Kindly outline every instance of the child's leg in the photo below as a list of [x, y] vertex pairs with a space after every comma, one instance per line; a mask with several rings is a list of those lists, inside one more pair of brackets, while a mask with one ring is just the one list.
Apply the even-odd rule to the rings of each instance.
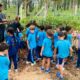
[[64, 75], [62, 63], [64, 62], [64, 59], [60, 58], [59, 59], [59, 70], [62, 78]]
[[37, 46], [36, 49], [36, 57], [38, 60], [39, 56], [39, 46]]
[[34, 61], [34, 57], [35, 49], [31, 49], [30, 52], [31, 56], [30, 54], [31, 62], [34, 63], [35, 59]]
[[17, 61], [16, 57], [17, 59], [17, 54], [13, 55], [12, 57], [14, 65], [14, 69], [15, 69], [19, 68], [17, 66]]
[[47, 58], [43, 58], [42, 63], [42, 67], [44, 68], [45, 67], [46, 59]]
[[10, 64], [9, 65], [9, 69], [11, 69], [12, 58], [13, 57], [9, 56]]
[[78, 53], [77, 65], [76, 67], [79, 68], [80, 66], [80, 53]]
[[30, 56], [31, 52], [31, 49], [30, 51], [29, 49], [27, 57], [27, 61], [31, 61], [31, 56], [30, 58], [31, 54]]
[[46, 69], [46, 70], [50, 69], [50, 58], [45, 59], [47, 60]]

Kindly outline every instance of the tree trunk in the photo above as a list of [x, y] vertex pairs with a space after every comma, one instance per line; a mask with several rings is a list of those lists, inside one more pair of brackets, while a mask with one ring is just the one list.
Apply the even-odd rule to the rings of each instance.
[[78, 0], [73, 0], [73, 9], [74, 15], [76, 15], [78, 10]]

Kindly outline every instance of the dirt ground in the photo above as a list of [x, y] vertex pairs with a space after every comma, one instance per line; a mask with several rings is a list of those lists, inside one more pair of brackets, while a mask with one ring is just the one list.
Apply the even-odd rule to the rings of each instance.
[[[31, 66], [30, 64], [27, 65], [24, 61], [20, 61], [19, 64], [19, 70], [16, 74], [13, 69], [13, 67], [10, 73], [9, 74], [9, 80], [60, 80], [56, 78], [56, 75], [57, 69], [53, 68], [56, 66], [53, 64], [51, 64], [51, 72], [48, 74], [47, 74], [44, 72], [42, 72], [40, 71], [41, 61], [36, 64], [35, 66]], [[67, 66], [66, 64], [65, 71], [66, 75], [65, 76], [65, 80], [80, 80], [80, 70], [78, 71], [76, 70], [75, 65], [75, 60], [74, 62], [70, 62]]]

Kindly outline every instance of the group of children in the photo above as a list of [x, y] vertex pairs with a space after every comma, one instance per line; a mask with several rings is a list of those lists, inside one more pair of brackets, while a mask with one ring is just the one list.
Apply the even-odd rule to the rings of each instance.
[[[44, 72], [49, 73], [50, 71], [50, 66], [51, 60], [55, 61], [56, 62], [56, 66], [59, 70], [60, 71], [56, 73], [57, 77], [61, 80], [64, 80], [64, 65], [67, 61], [69, 57], [73, 57], [72, 40], [73, 36], [72, 35], [72, 31], [71, 27], [68, 26], [66, 27], [65, 28], [60, 26], [61, 27], [56, 28], [56, 32], [53, 31], [51, 26], [45, 26], [47, 27], [41, 26], [37, 27], [36, 23], [35, 21], [31, 21], [27, 26], [29, 27], [26, 30], [26, 39], [24, 42], [23, 37], [23, 33], [18, 29], [17, 28], [17, 33], [15, 33], [13, 28], [11, 27], [8, 28], [6, 32], [7, 36], [5, 40], [5, 42], [1, 42], [0, 45], [0, 80], [8, 80], [8, 71], [11, 71], [11, 65], [13, 60], [14, 65], [14, 69], [16, 73], [18, 70], [18, 64], [17, 64], [19, 56], [20, 49], [25, 49], [25, 51], [28, 47], [28, 55], [26, 57], [26, 64], [31, 63], [32, 66], [36, 64], [37, 61], [42, 60], [42, 66], [40, 67], [41, 71], [46, 71]], [[77, 63], [76, 67], [79, 68], [80, 66], [80, 44], [79, 46], [80, 40], [80, 35], [79, 35], [77, 36], [76, 36], [78, 40], [78, 44], [76, 48], [76, 52], [78, 55]], [[4, 67], [4, 71], [3, 69]]]

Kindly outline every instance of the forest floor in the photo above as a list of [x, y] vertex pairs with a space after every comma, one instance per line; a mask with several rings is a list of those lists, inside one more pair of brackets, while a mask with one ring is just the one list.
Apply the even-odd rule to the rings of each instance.
[[[57, 69], [53, 68], [56, 66], [53, 64], [51, 64], [51, 72], [48, 74], [44, 73], [46, 72], [41, 72], [40, 68], [41, 64], [41, 61], [36, 64], [37, 65], [32, 66], [29, 64], [27, 65], [24, 61], [20, 61], [19, 64], [19, 70], [16, 74], [12, 68], [12, 70], [9, 74], [9, 80], [60, 80], [56, 78], [56, 75]], [[65, 66], [65, 71], [66, 75], [65, 76], [65, 80], [80, 80], [80, 70], [77, 70], [75, 67], [76, 61], [72, 61], [74, 62], [70, 62], [69, 64]]]

